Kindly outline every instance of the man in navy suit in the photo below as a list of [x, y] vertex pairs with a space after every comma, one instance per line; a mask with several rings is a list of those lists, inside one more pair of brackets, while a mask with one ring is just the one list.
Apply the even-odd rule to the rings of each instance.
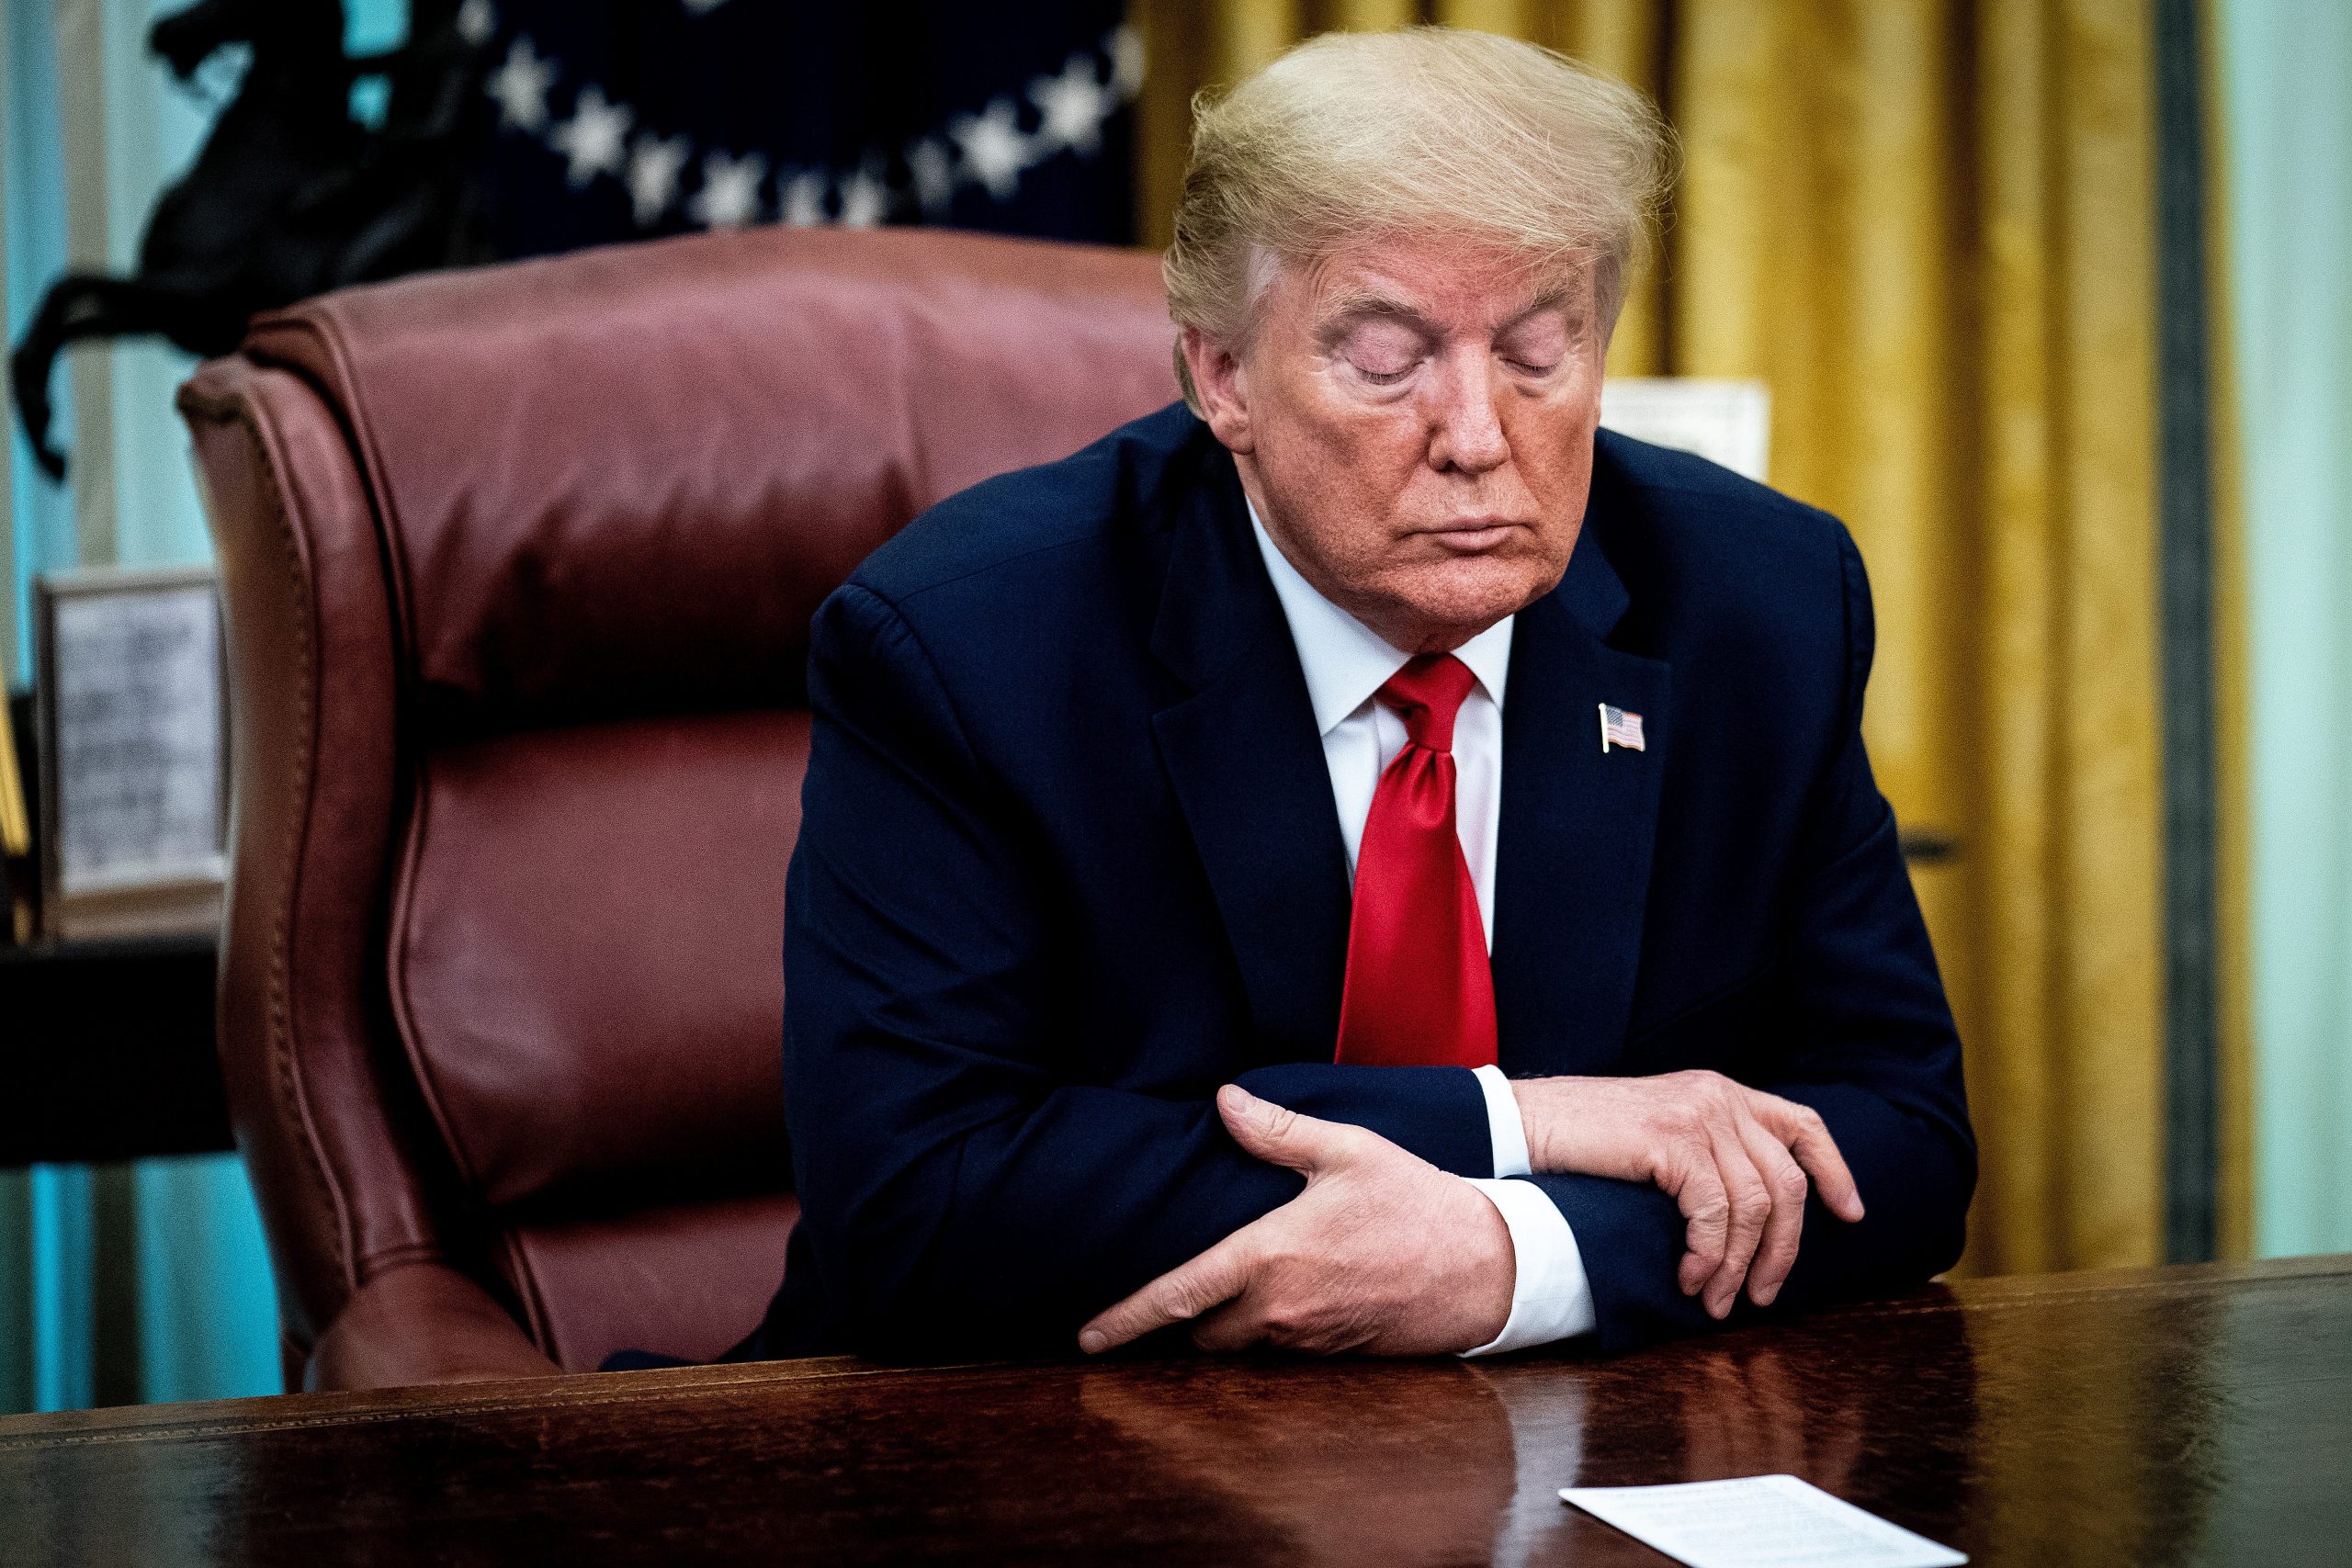
[[1860, 725], [1873, 632], [1860, 559], [1837, 521], [1701, 461], [1596, 431], [1603, 357], [1636, 238], [1664, 176], [1664, 135], [1636, 96], [1530, 45], [1425, 28], [1306, 44], [1204, 111], [1167, 270], [1187, 400], [1050, 467], [1006, 476], [942, 503], [870, 558], [817, 616], [809, 679], [815, 736], [786, 905], [786, 1107], [804, 1216], [760, 1348], [918, 1354], [1112, 1347], [1181, 1323], [1204, 1348], [1477, 1354], [1590, 1336], [1610, 1350], [1745, 1314], [1919, 1282], [1957, 1257], [1975, 1168], [1953, 1026]]

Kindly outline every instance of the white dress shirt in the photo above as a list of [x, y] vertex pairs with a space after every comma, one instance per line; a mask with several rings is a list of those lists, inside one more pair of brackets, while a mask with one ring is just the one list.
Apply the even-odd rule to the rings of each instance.
[[[1251, 523], [1295, 645], [1318, 728], [1351, 875], [1380, 773], [1408, 739], [1402, 720], [1374, 695], [1409, 659], [1323, 596], [1286, 559], [1250, 508]], [[1596, 1325], [1590, 1288], [1572, 1230], [1549, 1198], [1524, 1178], [1532, 1169], [1516, 1097], [1498, 1066], [1476, 1068], [1488, 1113], [1495, 1179], [1471, 1181], [1502, 1213], [1515, 1253], [1515, 1280], [1509, 1320], [1496, 1339], [1465, 1354], [1482, 1355], [1522, 1348], [1588, 1332]], [[1476, 679], [1456, 716], [1454, 733], [1457, 829], [1491, 953], [1495, 869], [1501, 795], [1502, 713], [1514, 621], [1506, 618], [1453, 651]]]

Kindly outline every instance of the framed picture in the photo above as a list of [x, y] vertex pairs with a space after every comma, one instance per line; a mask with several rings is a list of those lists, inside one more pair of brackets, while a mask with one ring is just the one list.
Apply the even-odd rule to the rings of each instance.
[[217, 927], [221, 913], [227, 807], [225, 667], [216, 576], [209, 568], [149, 571], [91, 571], [38, 578], [35, 582], [42, 926], [47, 937], [77, 938], [204, 930]]
[[1600, 420], [1602, 426], [1646, 442], [1691, 452], [1759, 482], [1766, 480], [1770, 430], [1770, 398], [1767, 387], [1760, 381], [1692, 378], [1611, 378], [1603, 383]]

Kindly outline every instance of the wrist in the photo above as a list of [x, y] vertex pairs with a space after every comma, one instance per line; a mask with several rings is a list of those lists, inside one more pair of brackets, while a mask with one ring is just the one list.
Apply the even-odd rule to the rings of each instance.
[[1519, 1179], [1474, 1182], [1501, 1213], [1510, 1235], [1514, 1268], [1510, 1315], [1498, 1335], [1463, 1353], [1472, 1356], [1505, 1353], [1589, 1333], [1596, 1324], [1592, 1294], [1575, 1235], [1559, 1209], [1535, 1183]]
[[1471, 1227], [1474, 1257], [1463, 1298], [1468, 1310], [1458, 1349], [1464, 1350], [1489, 1343], [1501, 1335], [1510, 1322], [1517, 1290], [1517, 1261], [1514, 1239], [1504, 1213], [1483, 1183], [1467, 1181], [1477, 1192], [1479, 1215]]
[[1569, 1110], [1568, 1092], [1575, 1080], [1565, 1077], [1515, 1080], [1512, 1087], [1518, 1104], [1530, 1168], [1537, 1173], [1558, 1173], [1570, 1168], [1564, 1163], [1564, 1123]]

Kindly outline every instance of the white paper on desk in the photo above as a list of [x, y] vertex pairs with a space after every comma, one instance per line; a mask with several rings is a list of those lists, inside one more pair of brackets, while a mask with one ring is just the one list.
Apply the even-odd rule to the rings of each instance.
[[1788, 1474], [1778, 1474], [1708, 1482], [1645, 1486], [1564, 1488], [1562, 1499], [1692, 1568], [1947, 1568], [1966, 1562], [1966, 1557], [1874, 1516]]

